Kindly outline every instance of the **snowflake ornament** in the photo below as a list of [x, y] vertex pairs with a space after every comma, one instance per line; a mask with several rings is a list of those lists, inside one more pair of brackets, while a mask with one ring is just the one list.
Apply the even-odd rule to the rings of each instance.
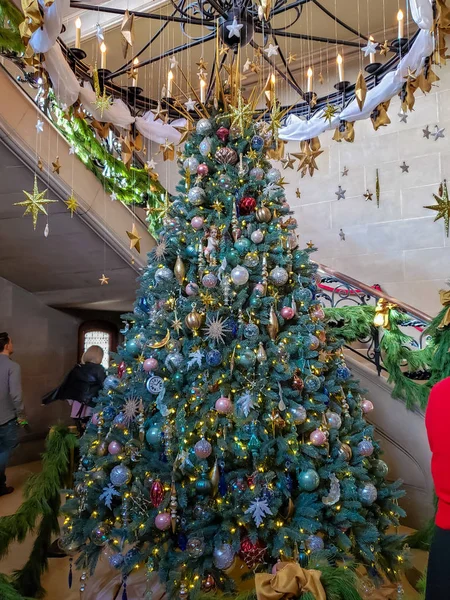
[[110, 510], [112, 507], [112, 503], [114, 496], [120, 497], [121, 495], [115, 488], [111, 482], [107, 486], [103, 488], [103, 493], [99, 496], [99, 500], [104, 502], [104, 503]]
[[245, 512], [245, 514], [251, 514], [252, 517], [257, 527], [258, 527], [263, 523], [266, 516], [273, 514], [268, 504], [267, 500], [260, 497], [255, 499], [250, 505], [248, 509]]
[[255, 408], [255, 399], [251, 396], [250, 392], [246, 392], [236, 400], [236, 404], [238, 408], [242, 411], [245, 417], [249, 417], [248, 416], [251, 410]]
[[127, 426], [129, 426], [136, 418], [139, 413], [141, 405], [141, 399], [136, 397], [132, 396], [125, 400], [125, 402], [123, 406], [122, 411], [124, 415]]
[[190, 359], [187, 364], [188, 369], [191, 369], [195, 364], [199, 368], [203, 367], [202, 366], [202, 360], [204, 357], [204, 353], [200, 350], [195, 350], [197, 351], [190, 352], [189, 355], [189, 359]]
[[225, 326], [229, 318], [224, 318], [217, 316], [212, 317], [208, 316], [206, 324], [204, 330], [208, 339], [216, 343], [225, 343], [225, 337], [231, 330]]
[[152, 252], [154, 259], [158, 260], [159, 261], [163, 260], [166, 256], [168, 249], [167, 238], [165, 237], [161, 237]]

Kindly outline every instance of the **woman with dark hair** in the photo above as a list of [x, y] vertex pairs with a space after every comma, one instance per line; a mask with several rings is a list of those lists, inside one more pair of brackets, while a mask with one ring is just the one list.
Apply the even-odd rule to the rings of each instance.
[[430, 550], [427, 577], [426, 600], [443, 600], [450, 599], [450, 465], [450, 447], [448, 437], [450, 418], [450, 378], [446, 378], [434, 386], [431, 391], [426, 412], [425, 420], [432, 457], [431, 469], [438, 501], [438, 507], [435, 519], [435, 530]]

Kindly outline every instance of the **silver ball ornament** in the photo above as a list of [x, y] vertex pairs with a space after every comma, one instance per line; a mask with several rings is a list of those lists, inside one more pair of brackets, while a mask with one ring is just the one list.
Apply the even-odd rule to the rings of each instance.
[[270, 182], [277, 183], [281, 178], [281, 174], [279, 170], [275, 168], [271, 168], [266, 174], [266, 179]]
[[253, 232], [252, 231], [251, 238], [252, 242], [256, 244], [260, 244], [264, 239], [264, 232], [258, 229]]
[[250, 170], [250, 176], [257, 180], [262, 180], [264, 177], [264, 171], [262, 168], [258, 167], [255, 167]]
[[369, 483], [365, 483], [363, 487], [359, 488], [358, 493], [359, 498], [362, 504], [366, 506], [372, 505], [376, 500], [378, 495], [376, 487], [372, 483], [368, 482]]
[[362, 440], [358, 445], [358, 451], [360, 455], [365, 457], [369, 457], [373, 454], [374, 450], [374, 448], [372, 442], [368, 440]]
[[239, 286], [244, 285], [248, 282], [249, 276], [249, 272], [243, 265], [239, 265], [232, 269], [231, 274], [231, 278], [234, 284]]
[[183, 355], [179, 352], [170, 352], [167, 356], [165, 360], [165, 366], [173, 373], [179, 369], [183, 363], [184, 359]]
[[166, 267], [161, 267], [156, 270], [154, 277], [157, 284], [158, 284], [162, 282], [170, 282], [173, 278], [174, 276], [173, 271]]
[[232, 546], [229, 544], [224, 543], [215, 547], [213, 553], [213, 560], [214, 564], [218, 569], [225, 570], [229, 568], [233, 563], [235, 556]]
[[289, 412], [294, 422], [294, 424], [298, 425], [303, 423], [305, 422], [307, 417], [307, 413], [306, 409], [302, 406], [301, 405], [297, 405], [291, 408], [290, 408]]
[[271, 270], [269, 277], [272, 282], [277, 286], [281, 286], [287, 283], [289, 276], [288, 272], [283, 268], [279, 266], [278, 266]]
[[340, 415], [329, 410], [326, 414], [326, 419], [328, 424], [330, 428], [336, 429], [340, 429], [342, 425], [342, 421]]
[[185, 170], [189, 170], [191, 174], [196, 172], [199, 165], [199, 161], [194, 157], [193, 156], [186, 158], [183, 163], [183, 166]]
[[322, 551], [324, 548], [324, 543], [322, 538], [318, 536], [314, 535], [312, 535], [308, 537], [307, 542], [307, 546], [311, 553]]
[[121, 486], [130, 482], [132, 476], [131, 472], [125, 465], [122, 464], [115, 466], [112, 470], [110, 474], [110, 480], [112, 484], [117, 486]]
[[206, 136], [212, 132], [212, 126], [211, 122], [207, 119], [203, 118], [197, 122], [196, 127], [196, 131], [198, 134]]
[[196, 186], [194, 186], [189, 190], [188, 195], [188, 199], [191, 204], [195, 206], [197, 206], [201, 205], [204, 201], [205, 196], [205, 192], [203, 188]]

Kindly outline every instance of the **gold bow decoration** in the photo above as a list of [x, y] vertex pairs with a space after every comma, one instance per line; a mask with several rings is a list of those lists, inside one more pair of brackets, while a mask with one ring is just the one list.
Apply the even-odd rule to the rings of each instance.
[[440, 302], [444, 307], [448, 307], [439, 325], [440, 330], [441, 329], [449, 325], [450, 325], [450, 290], [448, 291], [444, 290], [440, 290], [439, 295], [440, 293]]
[[375, 315], [373, 323], [377, 327], [382, 327], [388, 330], [390, 329], [390, 322], [389, 318], [390, 314], [390, 311], [396, 307], [396, 305], [383, 298], [380, 298], [377, 303], [375, 310]]
[[38, 0], [22, 0], [21, 4], [24, 15], [24, 20], [19, 27], [19, 31], [24, 45], [27, 46], [32, 34], [44, 24], [43, 15], [40, 9]]
[[313, 595], [315, 600], [326, 600], [326, 594], [324, 589], [320, 580], [321, 572], [316, 570], [310, 570], [304, 569], [297, 563], [280, 563], [277, 565], [278, 569], [275, 575], [270, 574], [260, 573], [255, 575], [255, 583], [257, 600], [282, 600], [290, 598], [299, 598], [303, 594], [307, 592]]

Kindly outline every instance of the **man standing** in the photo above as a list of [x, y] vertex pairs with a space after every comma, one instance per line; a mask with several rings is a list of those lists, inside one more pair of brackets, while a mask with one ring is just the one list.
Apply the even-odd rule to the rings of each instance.
[[0, 496], [9, 494], [13, 492], [14, 488], [6, 485], [6, 477], [5, 470], [11, 454], [14, 449], [18, 444], [18, 422], [22, 425], [26, 423], [23, 414], [22, 389], [21, 386], [21, 370], [19, 365], [11, 360], [10, 357], [13, 352], [13, 344], [8, 334], [5, 332], [0, 334]]

